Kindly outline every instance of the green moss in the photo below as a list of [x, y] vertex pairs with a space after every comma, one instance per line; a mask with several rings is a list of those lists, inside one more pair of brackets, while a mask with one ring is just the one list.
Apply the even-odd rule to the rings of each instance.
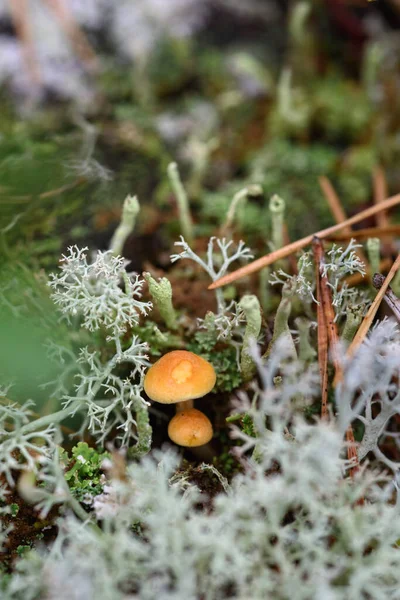
[[21, 557], [31, 550], [31, 546], [27, 545], [20, 545], [16, 548], [16, 552], [19, 557]]
[[72, 450], [70, 459], [66, 452], [62, 452], [61, 461], [66, 465], [65, 478], [74, 496], [81, 502], [87, 501], [87, 499], [101, 493], [103, 488], [100, 479], [103, 472], [101, 468], [103, 461], [111, 455], [107, 452], [99, 452], [93, 448], [89, 447], [86, 442], [79, 442]]
[[200, 330], [195, 333], [192, 340], [187, 344], [187, 349], [203, 357], [212, 364], [216, 372], [217, 378], [214, 392], [230, 392], [240, 386], [242, 382], [242, 378], [238, 368], [236, 352], [235, 348], [222, 343], [217, 340], [217, 332], [211, 330]]

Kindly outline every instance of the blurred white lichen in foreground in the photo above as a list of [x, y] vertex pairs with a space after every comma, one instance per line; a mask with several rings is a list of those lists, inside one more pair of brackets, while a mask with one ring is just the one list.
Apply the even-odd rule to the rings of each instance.
[[[50, 549], [32, 552], [17, 562], [15, 574], [3, 592], [3, 600], [76, 599], [124, 600], [160, 597], [173, 600], [266, 598], [306, 600], [313, 598], [331, 598], [335, 600], [367, 600], [397, 599], [400, 582], [400, 533], [400, 502], [392, 502], [399, 484], [385, 473], [363, 466], [353, 479], [344, 477], [348, 466], [343, 453], [343, 430], [353, 418], [348, 403], [358, 388], [368, 393], [353, 410], [360, 414], [379, 392], [386, 394], [399, 367], [393, 353], [400, 350], [399, 334], [391, 323], [385, 322], [376, 327], [354, 358], [354, 366], [364, 367], [352, 376], [346, 364], [343, 385], [337, 396], [340, 417], [338, 422], [306, 422], [301, 414], [303, 408], [319, 394], [318, 371], [290, 358], [284, 339], [278, 341], [273, 355], [265, 362], [253, 348], [254, 359], [258, 365], [260, 382], [238, 396], [235, 409], [251, 416], [258, 437], [249, 436], [236, 427], [232, 434], [243, 441], [238, 448], [244, 469], [212, 500], [212, 510], [199, 510], [209, 499], [196, 486], [175, 476], [179, 461], [177, 455], [165, 448], [119, 469], [119, 477], [111, 477], [102, 494], [94, 499], [94, 510], [103, 525], [101, 531], [67, 513], [60, 519], [58, 537]], [[386, 357], [384, 376], [378, 379], [378, 367], [371, 369], [373, 358], [379, 352]], [[391, 412], [397, 414], [396, 399]], [[111, 463], [104, 466], [112, 473]]]

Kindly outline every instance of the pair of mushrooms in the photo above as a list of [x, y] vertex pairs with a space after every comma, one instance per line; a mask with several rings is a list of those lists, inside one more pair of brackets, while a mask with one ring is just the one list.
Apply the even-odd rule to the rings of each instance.
[[193, 400], [209, 393], [215, 385], [216, 375], [213, 367], [208, 361], [189, 351], [178, 350], [167, 353], [152, 366], [146, 374], [144, 381], [144, 390], [151, 400], [164, 404], [176, 404], [176, 414], [171, 420], [168, 427], [168, 434], [171, 440], [180, 446], [191, 447], [202, 446], [211, 440], [213, 433], [212, 425], [206, 415], [193, 407]]

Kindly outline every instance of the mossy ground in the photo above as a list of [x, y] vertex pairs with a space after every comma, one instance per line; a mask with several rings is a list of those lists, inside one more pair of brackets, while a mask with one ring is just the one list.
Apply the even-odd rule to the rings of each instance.
[[[303, 48], [302, 62], [293, 50], [297, 42], [288, 40], [285, 59], [258, 39], [257, 24], [248, 24], [261, 51], [260, 66], [274, 82], [274, 89], [264, 91], [254, 98], [246, 97], [226, 68], [225, 53], [233, 47], [232, 38], [218, 46], [214, 40], [197, 40], [190, 44], [164, 44], [154, 56], [147, 75], [152, 100], [146, 107], [131, 85], [132, 72], [107, 69], [99, 83], [98, 103], [86, 117], [96, 129], [97, 135], [91, 156], [84, 156], [86, 133], [78, 128], [65, 106], [47, 104], [26, 120], [20, 118], [5, 95], [0, 100], [0, 223], [3, 257], [0, 275], [23, 264], [33, 279], [56, 268], [61, 255], [71, 243], [105, 250], [120, 218], [122, 201], [128, 193], [138, 194], [142, 207], [139, 223], [124, 246], [124, 255], [130, 262], [128, 269], [139, 272], [150, 270], [154, 276], [167, 276], [172, 284], [174, 306], [187, 320], [177, 335], [181, 344], [218, 364], [218, 392], [197, 403], [214, 422], [213, 465], [229, 480], [241, 467], [231, 451], [237, 442], [231, 439], [226, 421], [230, 411], [230, 395], [243, 385], [232, 348], [196, 329], [196, 319], [216, 309], [215, 297], [207, 289], [209, 282], [197, 267], [185, 260], [173, 266], [168, 259], [180, 231], [176, 204], [165, 177], [166, 166], [173, 158], [182, 157], [182, 176], [190, 194], [196, 237], [196, 251], [204, 251], [209, 236], [219, 233], [233, 194], [249, 183], [262, 183], [264, 195], [249, 200], [245, 208], [238, 213], [234, 237], [243, 237], [258, 254], [267, 253], [272, 224], [267, 208], [270, 195], [277, 192], [285, 199], [288, 233], [291, 240], [331, 224], [333, 219], [318, 187], [317, 176], [328, 175], [337, 187], [349, 216], [372, 201], [371, 172], [375, 164], [384, 164], [391, 190], [398, 186], [396, 131], [387, 129], [388, 116], [383, 112], [386, 96], [377, 105], [360, 78], [362, 51], [357, 65], [336, 48], [335, 41], [325, 34], [328, 15], [319, 13], [310, 33], [316, 47], [310, 54]], [[172, 143], [162, 138], [155, 124], [162, 113], [189, 113], [200, 101], [209, 104], [215, 113], [216, 125], [209, 132], [218, 142], [201, 175], [188, 138]], [[54, 539], [56, 510], [42, 522], [35, 511], [20, 499], [15, 489], [7, 497], [7, 504], [18, 505], [18, 520], [12, 514], [1, 519], [14, 527], [3, 563], [10, 568], [19, 548]], [[294, 87], [301, 87], [307, 115], [297, 127], [282, 117], [275, 89], [285, 60], [292, 66]], [[195, 454], [185, 450], [181, 474], [211, 497], [221, 491], [222, 483], [211, 472], [201, 470]], [[154, 447], [161, 447], [168, 440], [166, 430], [174, 409], [167, 406], [151, 413]], [[150, 359], [177, 345], [175, 336], [164, 347], [154, 342], [151, 328], [139, 325], [136, 331], [151, 342]], [[233, 289], [233, 296], [259, 291], [256, 278], [250, 278]], [[270, 338], [275, 313], [265, 314], [266, 346]], [[201, 123], [196, 123], [192, 134], [204, 151], [206, 140], [202, 140]], [[17, 293], [23, 297], [26, 292], [26, 275], [17, 275]], [[233, 89], [239, 101], [223, 106], [223, 101]], [[384, 72], [376, 83], [384, 88], [391, 73]], [[157, 326], [163, 327], [157, 311], [151, 316]], [[38, 314], [28, 306], [28, 318]], [[76, 338], [70, 339], [71, 345], [78, 346]]]

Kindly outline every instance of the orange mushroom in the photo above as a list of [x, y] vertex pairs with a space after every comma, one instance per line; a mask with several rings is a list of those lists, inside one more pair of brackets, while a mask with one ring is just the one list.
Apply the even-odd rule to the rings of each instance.
[[216, 375], [213, 367], [209, 362], [197, 355], [191, 352], [182, 350], [178, 350], [167, 353], [154, 364], [147, 372], [144, 381], [144, 389], [149, 398], [159, 403], [168, 404], [186, 402], [203, 396], [210, 392], [214, 386], [216, 381]]
[[212, 390], [216, 381], [216, 374], [213, 367], [208, 361], [189, 351], [178, 350], [167, 353], [152, 366], [146, 374], [144, 381], [144, 389], [149, 398], [157, 402], [165, 404], [176, 404], [176, 414], [169, 423], [168, 432], [170, 439], [179, 445], [190, 447], [205, 445], [212, 438], [213, 432], [211, 422], [202, 412], [193, 408], [193, 400], [202, 397]]
[[187, 410], [185, 409], [177, 413], [171, 420], [168, 427], [168, 434], [171, 440], [178, 445], [188, 447], [193, 447], [202, 446], [208, 443], [212, 439], [213, 433], [212, 424], [206, 415], [197, 409], [192, 408]]

